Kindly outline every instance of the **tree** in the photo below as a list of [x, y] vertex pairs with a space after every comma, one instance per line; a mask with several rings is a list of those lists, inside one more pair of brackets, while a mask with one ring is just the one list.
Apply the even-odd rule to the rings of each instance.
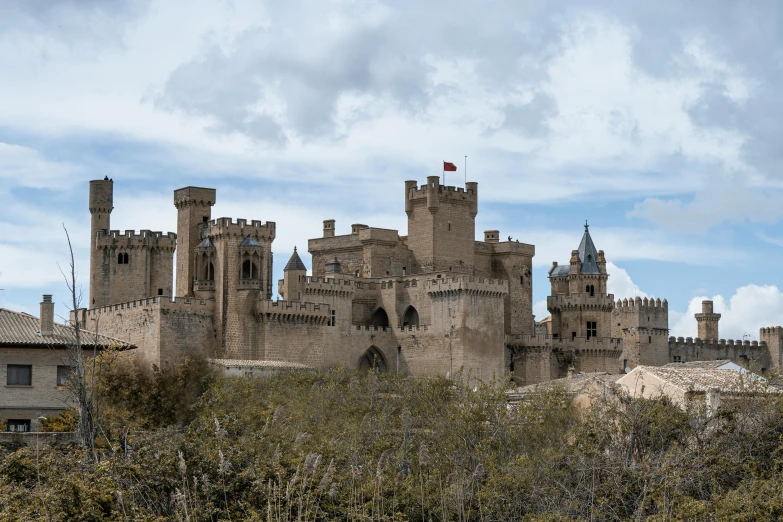
[[[80, 288], [77, 284], [77, 278], [74, 255], [72, 246], [67, 228], [63, 225], [68, 244], [70, 259], [69, 273], [67, 274], [61, 270], [70, 294], [72, 309], [70, 325], [74, 333], [74, 341], [67, 347], [67, 355], [71, 369], [71, 377], [69, 381], [69, 387], [74, 397], [78, 414], [78, 435], [80, 443], [87, 453], [89, 459], [96, 460], [95, 443], [97, 428], [94, 395], [91, 391], [93, 387], [88, 385], [85, 357], [82, 342], [84, 331], [78, 311], [81, 307], [82, 294]], [[95, 377], [95, 369], [96, 353], [98, 342], [97, 326], [96, 325], [93, 349], [91, 380]]]

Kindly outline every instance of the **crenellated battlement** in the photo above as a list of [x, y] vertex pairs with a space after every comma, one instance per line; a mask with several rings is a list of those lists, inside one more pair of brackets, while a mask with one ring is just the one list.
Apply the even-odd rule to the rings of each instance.
[[175, 250], [177, 243], [177, 234], [172, 232], [164, 233], [160, 231], [140, 230], [141, 231], [129, 230], [122, 232], [118, 230], [99, 230], [96, 235], [96, 248], [131, 248], [154, 247]]
[[606, 311], [610, 311], [614, 309], [614, 297], [612, 294], [591, 296], [586, 293], [568, 295], [562, 294], [547, 297], [547, 306], [548, 310], [563, 310], [592, 309]]
[[274, 240], [276, 232], [276, 223], [271, 221], [263, 222], [259, 220], [248, 220], [237, 217], [236, 221], [229, 217], [222, 217], [200, 224], [200, 232], [202, 237], [229, 236], [245, 237], [249, 235], [258, 238], [262, 238]]
[[[451, 186], [438, 185], [438, 195], [440, 200], [447, 200], [447, 199], [459, 201], [473, 202], [476, 195], [474, 190], [470, 188]], [[426, 199], [429, 188], [428, 184], [425, 184], [411, 188], [408, 194], [409, 199], [413, 200]]]
[[378, 326], [354, 325], [351, 330], [351, 334], [362, 335], [373, 335], [386, 333], [390, 335], [393, 334], [397, 336], [406, 335], [413, 335], [427, 333], [429, 329], [428, 325], [416, 326], [400, 326], [395, 328], [390, 326], [386, 327]]
[[757, 348], [766, 346], [766, 342], [753, 340], [745, 340], [721, 339], [716, 341], [714, 340], [704, 340], [700, 338], [685, 337], [679, 337], [669, 336], [669, 345], [702, 346], [706, 348], [713, 347], [723, 347], [727, 346], [732, 347], [742, 347]]
[[760, 328], [760, 333], [769, 335], [772, 334], [783, 335], [783, 327], [779, 326], [775, 326], [773, 327], [764, 327]]
[[505, 337], [506, 344], [519, 347], [549, 347], [555, 349], [574, 349], [609, 350], [611, 351], [622, 350], [623, 343], [622, 339], [609, 337], [591, 337], [589, 340], [583, 337], [579, 337], [572, 339], [564, 339], [546, 334], [517, 334], [513, 335], [507, 334]]
[[508, 281], [496, 279], [489, 279], [467, 276], [459, 276], [457, 277], [446, 277], [428, 280], [424, 282], [427, 293], [432, 296], [439, 296], [462, 293], [477, 295], [483, 295], [493, 297], [503, 297], [509, 293]]
[[300, 281], [304, 286], [303, 290], [306, 295], [334, 295], [346, 297], [352, 296], [355, 292], [355, 288], [354, 281], [348, 278], [339, 277], [335, 278], [312, 276], [300, 276]]
[[627, 299], [618, 299], [615, 306], [617, 310], [624, 311], [638, 311], [641, 309], [647, 310], [648, 309], [668, 309], [668, 302], [665, 298], [662, 302], [660, 299], [652, 299], [637, 297], [635, 298]]
[[202, 300], [193, 298], [180, 298], [173, 300], [167, 296], [155, 296], [137, 300], [89, 309], [82, 309], [82, 318], [89, 319], [95, 318], [101, 314], [110, 313], [120, 313], [133, 310], [154, 309], [184, 311], [197, 313], [199, 312], [211, 314], [214, 313], [215, 305], [215, 299]]
[[330, 307], [326, 304], [318, 304], [309, 302], [291, 301], [284, 301], [258, 300], [253, 314], [266, 317], [268, 319], [281, 322], [306, 322], [318, 324], [326, 324], [330, 314]]

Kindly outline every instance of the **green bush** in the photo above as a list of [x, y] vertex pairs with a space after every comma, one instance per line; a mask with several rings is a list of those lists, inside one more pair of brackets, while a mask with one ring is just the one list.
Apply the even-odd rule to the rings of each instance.
[[773, 519], [781, 516], [780, 488], [783, 484], [780, 400], [751, 398], [713, 419], [684, 412], [664, 400], [596, 399], [589, 411], [575, 410], [565, 389], [546, 388], [511, 408], [502, 389], [490, 384], [473, 389], [441, 378], [417, 379], [379, 373], [359, 374], [335, 368], [321, 372], [285, 373], [266, 378], [228, 378], [215, 375], [204, 362], [189, 360], [178, 366], [147, 372], [124, 363], [102, 365], [98, 394], [102, 417], [100, 460], [92, 464], [79, 449], [21, 449], [0, 457], [0, 520], [276, 520], [612, 520]]

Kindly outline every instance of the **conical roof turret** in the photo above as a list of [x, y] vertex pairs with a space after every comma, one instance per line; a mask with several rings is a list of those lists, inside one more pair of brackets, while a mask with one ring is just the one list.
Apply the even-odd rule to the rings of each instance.
[[295, 247], [292, 255], [285, 267], [284, 271], [296, 270], [307, 271], [306, 267], [299, 256]]
[[581, 268], [581, 274], [599, 274], [600, 272], [597, 262], [598, 256], [598, 252], [589, 233], [589, 226], [586, 220], [584, 234], [582, 239], [578, 248], [579, 257], [582, 263]]

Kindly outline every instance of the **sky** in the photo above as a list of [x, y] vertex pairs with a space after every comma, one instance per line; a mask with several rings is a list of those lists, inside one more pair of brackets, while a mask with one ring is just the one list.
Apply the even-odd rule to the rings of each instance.
[[408, 232], [403, 206], [403, 181], [441, 174], [442, 160], [458, 164], [446, 184], [461, 184], [465, 178], [479, 183], [478, 240], [486, 228], [534, 245], [534, 312], [539, 320], [546, 316], [547, 272], [553, 261], [567, 262], [588, 220], [592, 237], [609, 261], [609, 289], [616, 297], [653, 296], [669, 301], [671, 335], [696, 337], [695, 314], [703, 298], [713, 299], [721, 319], [721, 337], [757, 339], [759, 327], [783, 324], [783, 279], [778, 268], [783, 250], [783, 122], [779, 89], [783, 75], [783, 7], [775, 1], [600, 2], [365, 0], [201, 0], [197, 1], [6, 0], [0, 7], [0, 306], [37, 315], [42, 293], [53, 293], [59, 316], [67, 316], [68, 296], [60, 269], [68, 269], [67, 229], [72, 240], [82, 289], [87, 293], [89, 246], [88, 180], [109, 176], [115, 183], [111, 229], [177, 231], [172, 190], [189, 185], [217, 188], [214, 215], [276, 222], [275, 280], [296, 245], [308, 267], [307, 238], [320, 237], [323, 219], [336, 219], [337, 233], [349, 233], [352, 222]]

